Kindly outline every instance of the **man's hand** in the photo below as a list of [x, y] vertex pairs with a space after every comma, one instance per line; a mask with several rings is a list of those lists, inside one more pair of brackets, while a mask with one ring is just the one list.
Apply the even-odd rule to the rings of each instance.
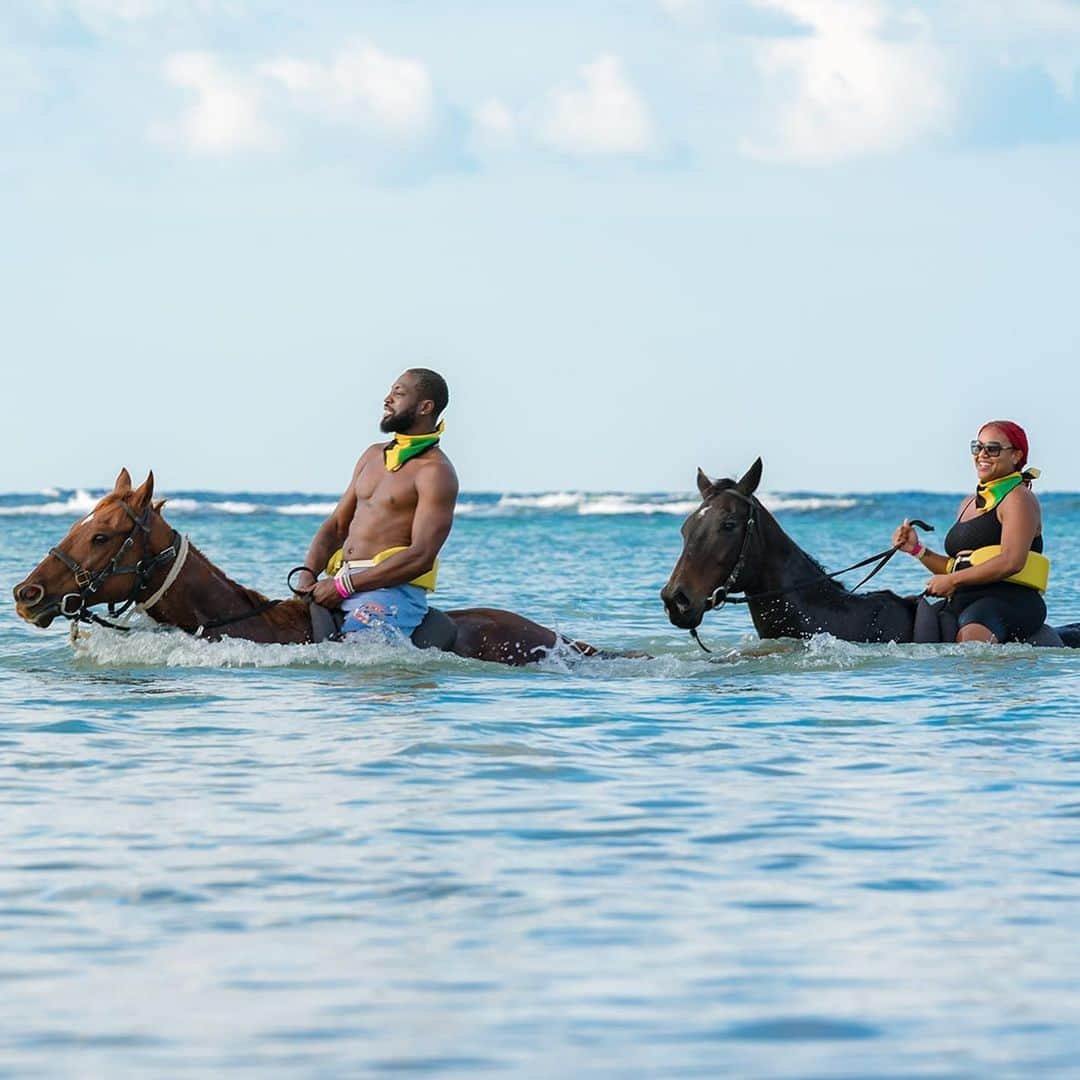
[[337, 589], [334, 578], [325, 578], [315, 583], [311, 589], [309, 595], [314, 602], [325, 608], [333, 610], [341, 606], [342, 598]]
[[316, 582], [316, 577], [305, 567], [296, 571], [296, 580], [295, 591], [302, 593], [307, 593], [311, 591]]

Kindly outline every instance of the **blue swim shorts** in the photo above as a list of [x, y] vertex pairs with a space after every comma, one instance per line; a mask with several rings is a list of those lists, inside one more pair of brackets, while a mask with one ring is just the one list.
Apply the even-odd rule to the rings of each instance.
[[362, 636], [375, 635], [385, 640], [409, 639], [428, 611], [427, 591], [417, 586], [404, 584], [397, 586], [356, 593], [343, 601], [341, 607], [346, 616], [341, 631], [350, 640], [357, 640]]

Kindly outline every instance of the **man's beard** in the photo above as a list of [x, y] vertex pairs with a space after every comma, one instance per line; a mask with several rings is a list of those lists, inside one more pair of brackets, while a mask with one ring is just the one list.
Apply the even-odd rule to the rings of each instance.
[[418, 413], [418, 407], [414, 406], [400, 412], [386, 416], [380, 422], [380, 430], [385, 433], [405, 433], [415, 424]]

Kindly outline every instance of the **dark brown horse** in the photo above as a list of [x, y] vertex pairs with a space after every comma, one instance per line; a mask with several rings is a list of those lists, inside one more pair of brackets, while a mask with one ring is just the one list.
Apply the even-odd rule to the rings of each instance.
[[[823, 632], [849, 642], [901, 642], [943, 640], [921, 632], [928, 619], [937, 627], [938, 612], [915, 597], [901, 597], [890, 591], [852, 592], [826, 575], [826, 571], [791, 539], [755, 496], [762, 472], [760, 457], [741, 479], [710, 480], [699, 468], [697, 482], [703, 502], [683, 523], [684, 549], [660, 595], [670, 620], [677, 627], [696, 631], [707, 611], [732, 601], [747, 603], [755, 628], [761, 638], [807, 638]], [[1071, 624], [1055, 631], [1045, 625], [1031, 644], [1080, 647], [1080, 624]]]
[[[161, 517], [163, 501], [153, 502], [153, 473], [136, 489], [126, 469], [120, 472], [113, 491], [102, 498], [14, 591], [17, 614], [39, 627], [48, 627], [58, 615], [84, 621], [95, 617], [90, 608], [106, 603], [117, 615], [134, 606], [154, 620], [213, 640], [225, 636], [262, 643], [303, 644], [313, 641], [310, 608], [304, 599], [274, 601], [231, 580]], [[445, 612], [453, 624], [450, 650], [462, 657], [519, 665], [537, 660], [561, 641], [585, 656], [597, 652], [589, 645], [560, 638], [555, 632], [512, 612], [485, 607]]]

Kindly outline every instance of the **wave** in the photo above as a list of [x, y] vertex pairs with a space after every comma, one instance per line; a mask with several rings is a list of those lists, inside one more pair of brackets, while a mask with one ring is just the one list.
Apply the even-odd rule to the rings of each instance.
[[[75, 516], [84, 515], [92, 510], [101, 497], [79, 488], [66, 498], [42, 503], [7, 506], [0, 506], [0, 515], [14, 515], [29, 514], [51, 516]], [[52, 488], [42, 493], [48, 497], [53, 494]]]
[[[649, 653], [649, 658], [606, 656], [586, 658], [568, 649], [558, 649], [524, 671], [568, 673], [583, 679], [723, 678], [727, 672], [758, 675], [891, 668], [903, 663], [945, 664], [952, 673], [957, 659], [976, 665], [1072, 655], [1072, 651], [1022, 645], [851, 643], [821, 633], [807, 640], [762, 640], [752, 635], [710, 642], [714, 652], [707, 655], [688, 642], [674, 641], [670, 635], [651, 636], [621, 644]], [[128, 635], [97, 627], [82, 630], [73, 646], [77, 661], [94, 666], [204, 668], [362, 667], [402, 671], [504, 671], [501, 667], [440, 652], [384, 643], [325, 642], [317, 645], [276, 645], [229, 639], [213, 642], [195, 638], [177, 629], [136, 621]]]
[[[566, 514], [584, 516], [664, 515], [684, 517], [699, 505], [699, 500], [682, 493], [639, 494], [614, 492], [600, 493], [558, 491], [530, 494], [505, 493], [500, 495], [462, 494], [456, 512], [463, 516], [486, 517], [545, 514]], [[333, 511], [337, 501], [316, 495], [294, 499], [284, 496], [247, 496], [241, 492], [232, 497], [214, 497], [208, 493], [193, 493], [167, 497], [168, 512], [177, 515], [271, 515], [324, 517]], [[53, 497], [51, 488], [44, 502], [14, 501], [15, 496], [0, 496], [0, 516], [34, 515], [79, 517], [91, 511], [103, 494], [80, 489]], [[803, 512], [843, 510], [859, 505], [862, 500], [850, 496], [798, 495], [779, 495], [767, 493], [760, 496], [763, 504], [772, 511]]]
[[782, 511], [805, 512], [824, 510], [834, 510], [849, 509], [859, 505], [862, 500], [848, 496], [841, 497], [823, 496], [784, 496], [765, 493], [760, 496], [760, 501], [772, 512]]
[[[518, 510], [571, 511], [581, 515], [643, 515], [663, 514], [682, 517], [690, 513], [700, 505], [700, 499], [671, 494], [643, 495], [620, 493], [588, 493], [564, 491], [531, 495], [503, 495], [491, 510], [495, 513]], [[858, 505], [860, 500], [849, 496], [788, 496], [763, 493], [760, 498], [768, 510], [803, 512], [825, 510], [848, 509]]]

